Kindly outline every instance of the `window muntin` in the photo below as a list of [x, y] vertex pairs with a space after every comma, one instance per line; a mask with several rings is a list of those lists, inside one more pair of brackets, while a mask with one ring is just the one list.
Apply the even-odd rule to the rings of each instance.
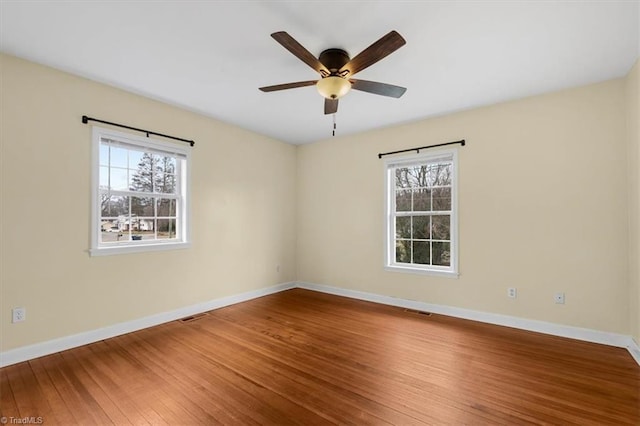
[[386, 267], [397, 270], [451, 274], [457, 274], [457, 249], [456, 192], [456, 151], [447, 151], [434, 154], [390, 160], [386, 163], [387, 199]]
[[94, 185], [92, 254], [101, 254], [151, 250], [162, 248], [175, 248], [188, 244], [187, 211], [188, 166], [189, 154], [188, 148], [176, 146], [170, 143], [98, 128], [94, 128]]

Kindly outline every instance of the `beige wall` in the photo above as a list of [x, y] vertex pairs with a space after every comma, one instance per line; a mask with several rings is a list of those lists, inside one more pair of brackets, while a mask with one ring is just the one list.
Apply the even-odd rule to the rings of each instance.
[[[341, 137], [298, 148], [298, 276], [299, 280], [433, 303], [626, 334], [630, 334], [629, 286], [628, 282], [627, 149], [625, 123], [625, 80], [618, 80], [502, 104], [349, 137]], [[460, 278], [454, 279], [383, 271], [383, 161], [376, 157], [381, 152], [462, 139], [467, 139], [467, 146], [459, 149], [459, 170]], [[554, 305], [554, 292], [566, 292], [566, 305]], [[516, 301], [506, 297], [507, 286], [519, 289]]]
[[[298, 280], [434, 303], [633, 335], [640, 341], [639, 181], [640, 147], [638, 124], [638, 63], [627, 78], [460, 113], [354, 136], [337, 138], [296, 148], [224, 123], [87, 80], [7, 56], [0, 56], [0, 107], [1, 179], [0, 352], [288, 281]], [[89, 258], [91, 128], [79, 120], [85, 114], [195, 139], [192, 170], [193, 248], [186, 250]], [[452, 279], [383, 271], [383, 162], [376, 157], [379, 152], [462, 139], [469, 143], [459, 150], [460, 180], [460, 278]], [[10, 310], [18, 305], [27, 308], [27, 322], [10, 324]], [[555, 306], [552, 295], [558, 291], [566, 292], [567, 304]], [[518, 287], [518, 299], [506, 298], [506, 287]]]
[[640, 166], [640, 128], [639, 124], [640, 108], [640, 61], [637, 62], [627, 77], [626, 85], [627, 103], [627, 127], [629, 147], [628, 163], [629, 177], [629, 222], [630, 226], [629, 235], [629, 257], [630, 313], [631, 333], [637, 343], [640, 343], [640, 176], [638, 170]]
[[[295, 185], [291, 177], [295, 175], [296, 153], [295, 147], [192, 113], [103, 85], [8, 56], [0, 56], [2, 173], [0, 320], [1, 351], [94, 329], [295, 279]], [[84, 114], [196, 140], [192, 163], [192, 248], [186, 250], [99, 257], [89, 257], [91, 126], [80, 123]], [[27, 308], [27, 322], [11, 324], [11, 308], [19, 306]]]

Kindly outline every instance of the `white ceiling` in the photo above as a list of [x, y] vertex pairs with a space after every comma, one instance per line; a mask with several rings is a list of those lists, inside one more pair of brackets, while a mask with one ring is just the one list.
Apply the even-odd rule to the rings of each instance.
[[[323, 100], [313, 86], [272, 93], [259, 92], [258, 87], [317, 78], [317, 74], [272, 39], [270, 33], [285, 30], [316, 56], [325, 48], [344, 48], [352, 57], [391, 30], [396, 30], [408, 41], [405, 46], [355, 77], [408, 87], [403, 98], [394, 99], [351, 90], [340, 102], [337, 120], [337, 135], [344, 135], [494, 103], [625, 76], [639, 56], [639, 1], [351, 1], [347, 2], [257, 1], [0, 1], [0, 50], [8, 53], [189, 109], [297, 145], [331, 137], [332, 117], [323, 115]], [[137, 124], [135, 117], [98, 117], [104, 119]]]

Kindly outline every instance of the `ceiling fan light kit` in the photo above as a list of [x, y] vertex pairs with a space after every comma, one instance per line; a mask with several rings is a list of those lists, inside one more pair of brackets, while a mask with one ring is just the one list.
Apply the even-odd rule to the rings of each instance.
[[347, 80], [341, 77], [337, 76], [330, 76], [323, 78], [316, 83], [316, 87], [318, 91], [324, 98], [329, 99], [339, 99], [350, 91], [351, 87], [351, 83]]
[[406, 88], [378, 82], [352, 79], [353, 75], [374, 64], [403, 46], [406, 42], [402, 36], [395, 31], [391, 31], [351, 59], [345, 50], [334, 48], [326, 49], [317, 58], [286, 32], [282, 31], [271, 34], [271, 37], [314, 70], [322, 77], [318, 80], [294, 82], [258, 88], [264, 92], [269, 92], [315, 85], [319, 93], [325, 98], [324, 114], [336, 114], [338, 107], [338, 100], [345, 95], [352, 89], [388, 97], [399, 98], [404, 94]]

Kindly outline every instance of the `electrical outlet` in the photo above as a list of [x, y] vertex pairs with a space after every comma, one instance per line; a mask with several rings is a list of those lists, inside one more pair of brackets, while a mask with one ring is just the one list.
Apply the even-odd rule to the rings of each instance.
[[12, 309], [12, 322], [14, 323], [21, 322], [26, 320], [26, 309], [24, 308], [16, 308]]
[[508, 288], [507, 294], [509, 298], [517, 298], [517, 289], [515, 288]]
[[564, 304], [565, 302], [565, 294], [561, 292], [554, 294], [554, 299], [556, 304]]

